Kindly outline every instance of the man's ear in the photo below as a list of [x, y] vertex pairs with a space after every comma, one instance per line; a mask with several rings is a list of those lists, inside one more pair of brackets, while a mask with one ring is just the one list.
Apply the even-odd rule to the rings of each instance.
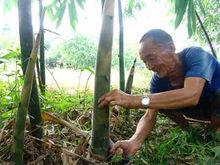
[[163, 49], [161, 49], [164, 54], [174, 54], [175, 52], [175, 47], [173, 43], [169, 43], [165, 45], [162, 45], [161, 48]]
[[169, 43], [168, 46], [168, 47], [170, 51], [175, 53], [175, 45], [173, 43]]

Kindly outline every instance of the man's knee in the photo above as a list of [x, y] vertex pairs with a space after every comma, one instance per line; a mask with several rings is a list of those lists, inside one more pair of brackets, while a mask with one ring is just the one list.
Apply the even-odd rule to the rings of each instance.
[[212, 127], [215, 131], [220, 133], [220, 117], [216, 116], [216, 114], [213, 114], [211, 117], [211, 125]]
[[188, 122], [185, 118], [182, 113], [177, 110], [159, 110], [159, 114], [160, 113], [171, 119], [172, 121], [176, 123], [184, 130], [188, 127], [189, 123]]

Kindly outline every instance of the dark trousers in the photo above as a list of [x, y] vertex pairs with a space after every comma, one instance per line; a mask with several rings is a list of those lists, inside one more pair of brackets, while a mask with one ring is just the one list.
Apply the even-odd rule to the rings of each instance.
[[185, 118], [185, 117], [188, 118], [205, 121], [210, 121], [212, 126], [213, 124], [215, 128], [216, 127], [220, 127], [220, 92], [217, 92], [213, 98], [205, 99], [200, 99], [199, 103], [197, 106], [185, 108], [183, 109], [165, 110], [160, 110], [158, 111], [168, 117], [175, 122], [180, 125], [180, 127], [184, 129], [187, 125], [188, 127], [188, 122]]

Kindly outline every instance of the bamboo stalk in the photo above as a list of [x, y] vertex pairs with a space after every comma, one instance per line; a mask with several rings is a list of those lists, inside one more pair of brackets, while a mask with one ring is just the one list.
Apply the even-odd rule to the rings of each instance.
[[98, 108], [98, 99], [104, 94], [110, 91], [110, 83], [111, 61], [112, 52], [113, 34], [113, 26], [114, 10], [114, 6], [115, 0], [105, 0], [105, 3], [103, 11], [102, 29], [101, 30], [98, 49], [97, 56], [96, 66], [95, 79], [94, 106], [92, 120], [92, 136], [90, 148], [91, 152], [93, 156], [99, 159], [104, 159], [108, 157], [110, 147], [109, 134], [109, 107], [105, 107], [102, 109]]
[[34, 70], [37, 57], [37, 54], [40, 42], [40, 35], [38, 32], [38, 34], [35, 41], [27, 67], [24, 79], [24, 84], [22, 89], [20, 102], [18, 108], [16, 119], [15, 132], [14, 139], [15, 137], [15, 151], [14, 155], [16, 164], [22, 165], [23, 163], [24, 165], [23, 156], [23, 151], [24, 139], [25, 125], [26, 117], [29, 105], [32, 87], [34, 76]]
[[43, 91], [43, 88], [42, 81], [40, 73], [39, 61], [37, 58], [36, 63], [37, 75], [39, 86], [41, 91]]
[[44, 12], [42, 0], [39, 0], [39, 11], [40, 25], [41, 33], [40, 48], [40, 76], [42, 84], [42, 87], [40, 88], [42, 93], [44, 94], [45, 92], [46, 83], [45, 68], [45, 56], [44, 41]]
[[121, 0], [118, 0], [118, 6], [119, 22], [119, 72], [120, 86], [120, 90], [125, 91], [125, 77], [124, 60], [124, 33], [123, 20], [122, 9]]
[[[136, 57], [135, 59], [132, 66], [130, 70], [129, 76], [126, 84], [126, 93], [131, 94], [131, 91], [133, 83], [134, 71], [135, 71]], [[126, 120], [124, 121], [129, 121], [130, 111], [128, 108], [126, 111], [125, 118], [126, 116]]]
[[[33, 46], [33, 29], [32, 24], [31, 5], [32, 1], [28, 0], [18, 0], [18, 4], [19, 24], [19, 33], [20, 39], [21, 57], [23, 74], [24, 76], [25, 74], [28, 62]], [[42, 136], [42, 131], [41, 127], [39, 127], [41, 124], [40, 107], [38, 91], [35, 73], [34, 74], [33, 84], [32, 88], [30, 102], [28, 109], [28, 113], [30, 118], [31, 128], [31, 134], [37, 138], [41, 138]]]

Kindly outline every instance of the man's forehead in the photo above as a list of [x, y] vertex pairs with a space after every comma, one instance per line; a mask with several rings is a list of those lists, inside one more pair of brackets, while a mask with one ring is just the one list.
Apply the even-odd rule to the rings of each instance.
[[159, 50], [159, 45], [155, 43], [152, 39], [148, 39], [144, 40], [141, 44], [140, 49], [140, 54], [144, 53], [148, 53], [153, 54]]

